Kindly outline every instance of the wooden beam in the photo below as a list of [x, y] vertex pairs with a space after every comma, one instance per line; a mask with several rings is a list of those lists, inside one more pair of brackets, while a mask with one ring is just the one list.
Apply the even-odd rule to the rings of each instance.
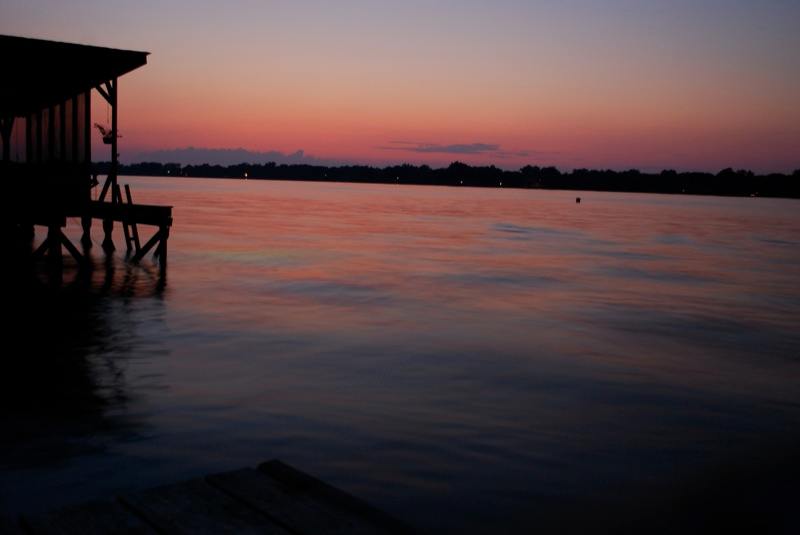
[[[127, 251], [131, 252], [132, 246], [132, 239], [129, 226], [128, 217], [123, 217], [123, 230], [126, 246]], [[113, 202], [120, 205], [122, 204], [122, 201], [119, 184], [114, 184], [113, 188]]]
[[[100, 194], [99, 199], [100, 202], [104, 202], [107, 193], [108, 193], [110, 186], [111, 188], [112, 182], [111, 176], [110, 173], [107, 177]], [[112, 196], [112, 203], [113, 201], [113, 194]]]
[[113, 204], [109, 202], [92, 201], [88, 204], [87, 211], [87, 215], [99, 219], [111, 219], [115, 221], [134, 221], [139, 224], [158, 226], [170, 226], [172, 223], [172, 207], [166, 206], [135, 204]]
[[116, 86], [117, 79], [115, 77], [114, 79], [107, 81], [104, 83], [106, 92], [107, 92], [109, 96], [113, 99], [115, 98]]
[[112, 150], [111, 168], [111, 172], [113, 176], [113, 184], [117, 185], [118, 167], [118, 94], [117, 90], [118, 86], [118, 79], [115, 78], [107, 84], [110, 90], [112, 114], [111, 122], [112, 134], [111, 152]]
[[131, 261], [135, 263], [140, 261], [162, 238], [162, 231], [160, 228], [153, 236], [132, 259]]
[[168, 249], [167, 249], [169, 234], [169, 227], [163, 226], [160, 230], [161, 237], [157, 251], [158, 255], [159, 265], [162, 272], [165, 272], [167, 267]]
[[[140, 237], [139, 237], [137, 221], [134, 218], [131, 222], [132, 232], [136, 252], [138, 253], [141, 248]], [[127, 203], [129, 206], [133, 205], [131, 190], [129, 184], [125, 184], [125, 188]]]
[[61, 243], [79, 264], [84, 264], [84, 257], [78, 250], [71, 242], [63, 232], [59, 231]]
[[33, 252], [32, 257], [36, 259], [43, 257], [47, 250], [49, 246], [49, 237], [45, 237], [45, 239], [35, 251]]
[[97, 85], [95, 89], [96, 89], [110, 105], [111, 101], [111, 97], [109, 93], [106, 89], [104, 89], [102, 85]]

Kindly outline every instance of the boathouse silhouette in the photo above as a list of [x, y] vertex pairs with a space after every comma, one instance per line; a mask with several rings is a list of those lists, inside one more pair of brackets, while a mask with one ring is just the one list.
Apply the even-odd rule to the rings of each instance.
[[[157, 256], [163, 273], [167, 262], [167, 243], [172, 222], [171, 207], [134, 204], [129, 186], [124, 186], [125, 197], [118, 181], [118, 86], [120, 77], [146, 64], [148, 53], [12, 36], [0, 36], [0, 55], [3, 59], [3, 80], [0, 84], [0, 132], [2, 139], [2, 161], [0, 165], [0, 179], [7, 196], [2, 216], [7, 229], [17, 236], [32, 240], [34, 226], [46, 227], [46, 238], [33, 253], [35, 259], [46, 257], [55, 265], [62, 265], [62, 248], [67, 250], [81, 266], [87, 264], [87, 252], [92, 244], [90, 231], [93, 219], [101, 219], [104, 233], [103, 248], [109, 253], [114, 250], [113, 231], [115, 221], [122, 224], [127, 251], [136, 263], [151, 251]], [[110, 124], [98, 128], [110, 150], [110, 170], [95, 201], [91, 192], [98, 184], [92, 172], [91, 136], [94, 130], [91, 123], [91, 90], [95, 90], [107, 101], [110, 108]], [[62, 232], [69, 220], [79, 220], [82, 226], [82, 251]], [[157, 227], [152, 237], [142, 244], [139, 235], [139, 225]]]

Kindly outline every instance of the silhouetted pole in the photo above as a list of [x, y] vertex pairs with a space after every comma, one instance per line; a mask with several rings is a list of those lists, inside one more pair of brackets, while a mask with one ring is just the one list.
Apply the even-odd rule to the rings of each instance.
[[[105, 91], [98, 87], [99, 92], [104, 96], [110, 105], [112, 113], [111, 136], [111, 168], [102, 192], [100, 200], [104, 202], [105, 194], [110, 191], [111, 195], [111, 203], [119, 203], [117, 183], [118, 163], [118, 146], [117, 139], [118, 135], [117, 124], [118, 117], [117, 102], [117, 87], [118, 79], [114, 78], [105, 84]], [[106, 252], [110, 252], [115, 250], [115, 246], [113, 240], [113, 228], [114, 224], [112, 219], [106, 219], [103, 223], [103, 227], [105, 235], [103, 243], [103, 247]]]
[[[91, 100], [90, 96], [92, 92], [88, 91], [83, 94], [84, 101], [84, 151], [83, 160], [88, 174], [91, 175]], [[73, 118], [74, 122], [73, 127], [74, 138], [73, 147], [73, 152], [76, 162], [78, 157], [78, 101], [81, 96], [80, 94], [73, 99]], [[91, 234], [92, 218], [90, 214], [84, 216], [82, 219], [83, 234], [81, 240], [82, 244], [85, 249], [89, 249], [92, 245]], [[91, 186], [87, 192], [87, 202], [91, 202]]]

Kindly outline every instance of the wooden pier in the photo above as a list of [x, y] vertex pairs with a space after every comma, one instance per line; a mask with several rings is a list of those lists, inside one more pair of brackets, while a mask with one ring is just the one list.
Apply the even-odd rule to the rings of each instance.
[[[2, 147], [0, 178], [6, 200], [0, 220], [8, 235], [30, 243], [36, 225], [46, 228], [46, 238], [33, 252], [33, 259], [48, 258], [55, 267], [61, 266], [63, 250], [67, 251], [79, 265], [87, 265], [87, 251], [92, 245], [91, 228], [94, 219], [102, 221], [104, 250], [109, 254], [116, 249], [113, 237], [114, 223], [121, 223], [129, 258], [136, 263], [152, 250], [164, 272], [167, 262], [167, 243], [172, 222], [172, 207], [134, 204], [129, 185], [118, 184], [119, 139], [118, 116], [118, 90], [120, 77], [146, 64], [148, 53], [9, 36], [0, 36], [0, 54], [4, 59], [3, 69], [6, 76], [0, 87], [0, 140]], [[110, 169], [95, 201], [91, 192], [100, 184], [92, 170], [92, 134], [96, 130], [110, 150]], [[96, 91], [107, 103], [109, 124], [92, 124], [91, 91]], [[77, 219], [82, 227], [81, 251], [62, 230], [70, 219]], [[155, 226], [155, 232], [143, 244], [139, 235], [139, 225]]]
[[247, 468], [119, 496], [112, 500], [89, 503], [39, 515], [0, 520], [0, 534], [52, 535], [133, 534], [195, 534], [244, 533], [313, 535], [342, 534], [405, 534], [414, 532], [411, 528], [393, 517], [342, 491], [276, 460], [261, 464], [258, 468]]

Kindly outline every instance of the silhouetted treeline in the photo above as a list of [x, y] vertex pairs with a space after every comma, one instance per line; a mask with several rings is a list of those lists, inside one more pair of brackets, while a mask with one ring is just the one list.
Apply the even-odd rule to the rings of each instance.
[[[188, 165], [152, 163], [142, 163], [120, 166], [120, 174], [147, 176], [179, 176], [209, 178], [234, 178], [353, 182], [362, 183], [386, 183], [482, 187], [503, 187], [636, 192], [785, 197], [800, 198], [800, 169], [790, 174], [776, 174], [758, 175], [746, 170], [725, 169], [717, 173], [663, 171], [659, 173], [644, 173], [637, 170], [622, 171], [577, 169], [564, 173], [553, 167], [526, 166], [517, 171], [502, 170], [494, 166], [472, 166], [456, 161], [447, 167], [435, 169], [425, 165], [417, 166], [406, 164], [381, 168], [357, 165], [332, 167], [299, 164], [291, 165], [270, 163], [262, 164], [241, 164], [228, 166], [212, 165]], [[106, 174], [110, 163], [96, 163], [97, 173]]]

